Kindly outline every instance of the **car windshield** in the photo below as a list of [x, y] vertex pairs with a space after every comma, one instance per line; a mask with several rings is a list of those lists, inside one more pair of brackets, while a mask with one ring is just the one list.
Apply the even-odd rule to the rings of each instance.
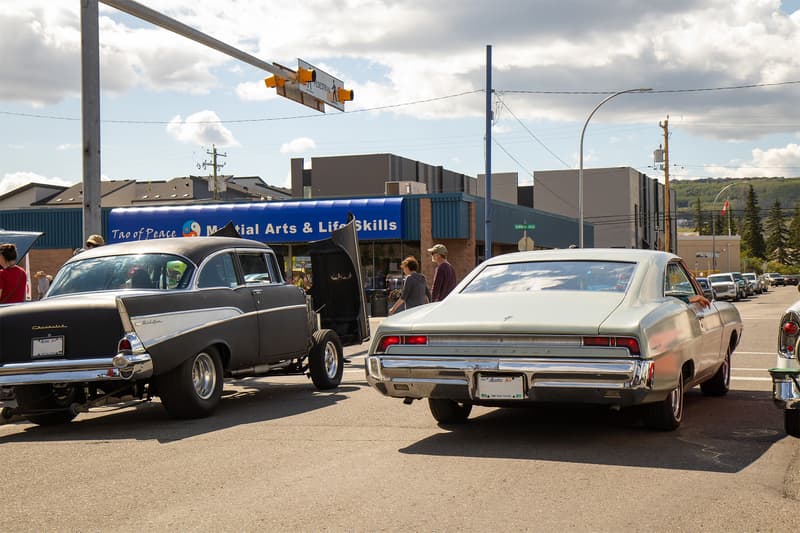
[[698, 278], [697, 279], [698, 283], [704, 288], [708, 288], [708, 282], [706, 279]]
[[729, 282], [733, 281], [731, 276], [726, 274], [727, 275], [713, 275], [708, 277], [708, 280], [713, 283], [716, 282]]
[[67, 264], [57, 273], [46, 297], [85, 292], [126, 289], [182, 289], [187, 288], [195, 267], [187, 260], [170, 254], [138, 254], [101, 257], [75, 261]]
[[519, 292], [549, 290], [594, 291], [625, 292], [636, 267], [636, 263], [622, 262], [590, 261], [536, 261], [532, 262], [491, 265], [483, 269], [461, 292], [468, 293], [493, 292]]

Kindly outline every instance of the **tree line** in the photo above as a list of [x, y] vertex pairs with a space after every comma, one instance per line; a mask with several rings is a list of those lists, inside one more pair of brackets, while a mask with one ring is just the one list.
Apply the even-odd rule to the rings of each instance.
[[751, 183], [748, 190], [743, 211], [734, 212], [724, 203], [722, 209], [710, 213], [704, 209], [702, 200], [698, 195], [693, 206], [694, 220], [694, 231], [701, 235], [711, 235], [715, 229], [717, 235], [738, 234], [741, 238], [741, 257], [746, 260], [753, 259], [769, 261], [769, 270], [785, 273], [794, 273], [800, 271], [800, 202], [796, 203], [790, 218], [786, 215], [780, 200], [776, 198], [773, 204], [768, 210], [763, 222], [756, 192]]

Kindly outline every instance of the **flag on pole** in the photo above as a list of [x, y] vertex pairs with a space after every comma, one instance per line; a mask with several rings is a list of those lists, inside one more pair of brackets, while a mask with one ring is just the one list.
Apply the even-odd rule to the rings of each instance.
[[729, 203], [727, 199], [724, 203], [721, 213], [721, 215], [725, 215], [729, 206]]

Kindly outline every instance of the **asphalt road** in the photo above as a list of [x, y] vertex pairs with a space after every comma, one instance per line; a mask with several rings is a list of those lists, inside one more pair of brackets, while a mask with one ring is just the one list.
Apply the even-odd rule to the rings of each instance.
[[407, 406], [367, 388], [363, 375], [363, 346], [347, 350], [351, 358], [343, 385], [336, 391], [320, 392], [304, 377], [247, 379], [226, 384], [225, 397], [215, 417], [181, 422], [169, 419], [157, 402], [132, 407], [81, 414], [72, 424], [58, 428], [39, 428], [23, 421], [0, 426], [0, 470], [4, 484], [0, 529], [8, 531], [385, 531], [499, 531], [503, 530], [654, 531], [786, 531], [800, 524], [800, 440], [784, 436], [781, 413], [771, 403], [768, 368], [773, 366], [777, 325], [782, 309], [800, 296], [794, 287], [778, 288], [765, 295], [737, 303], [746, 324], [743, 340], [733, 358], [733, 390], [724, 398], [705, 398], [697, 389], [687, 392], [685, 420], [679, 431], [665, 433], [645, 431], [633, 413], [569, 407], [520, 409], [474, 408], [469, 424], [453, 429], [438, 428], [423, 401]]

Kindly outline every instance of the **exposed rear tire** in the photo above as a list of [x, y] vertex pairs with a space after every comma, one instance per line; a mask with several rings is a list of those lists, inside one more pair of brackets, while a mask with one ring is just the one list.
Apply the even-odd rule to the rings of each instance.
[[210, 347], [187, 359], [179, 366], [159, 378], [157, 388], [162, 404], [171, 417], [184, 419], [199, 418], [208, 416], [213, 413], [220, 401], [223, 387], [223, 372], [221, 360], [217, 349]]
[[[15, 386], [15, 393], [18, 409], [28, 420], [37, 425], [48, 426], [64, 424], [73, 420], [79, 413], [73, 408], [75, 404], [81, 404], [85, 402], [83, 389], [75, 384], [63, 387], [54, 387], [48, 384]], [[53, 410], [49, 412], [33, 413], [27, 413], [27, 411], [46, 411]]]
[[800, 438], [800, 410], [790, 409], [784, 409], [784, 425], [786, 433], [791, 436], [795, 437]]
[[431, 413], [438, 423], [443, 424], [460, 424], [466, 422], [472, 409], [472, 404], [468, 402], [458, 402], [448, 399], [428, 398], [428, 402]]
[[730, 346], [727, 351], [726, 356], [722, 364], [716, 373], [708, 380], [700, 384], [701, 389], [703, 394], [709, 396], [722, 396], [728, 393], [730, 388], [731, 356]]
[[684, 402], [684, 386], [683, 373], [681, 372], [678, 384], [667, 396], [664, 400], [643, 406], [644, 408], [644, 422], [647, 428], [663, 431], [671, 431], [678, 428], [682, 421]]
[[313, 336], [313, 346], [309, 355], [309, 372], [313, 383], [319, 390], [327, 390], [337, 388], [341, 383], [344, 367], [344, 360], [342, 344], [337, 334], [331, 330], [317, 330]]

